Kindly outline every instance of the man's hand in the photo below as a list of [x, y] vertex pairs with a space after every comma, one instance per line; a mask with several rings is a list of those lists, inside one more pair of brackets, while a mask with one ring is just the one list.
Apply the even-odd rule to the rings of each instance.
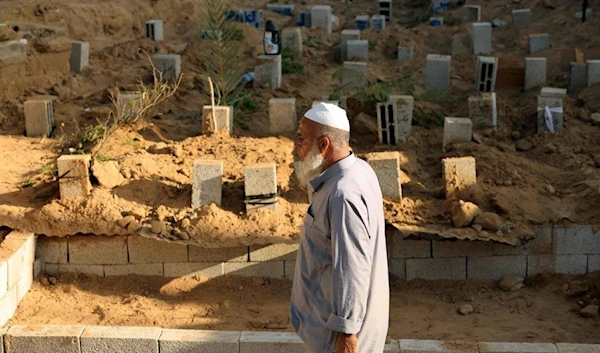
[[358, 343], [356, 335], [350, 334], [338, 333], [337, 336], [334, 351], [334, 353], [359, 353], [358, 347]]

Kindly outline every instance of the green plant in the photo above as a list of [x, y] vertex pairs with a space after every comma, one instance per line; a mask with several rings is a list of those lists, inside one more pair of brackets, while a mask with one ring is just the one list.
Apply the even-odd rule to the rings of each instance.
[[305, 45], [309, 47], [317, 49], [317, 50], [321, 48], [322, 44], [323, 44], [321, 39], [317, 37], [308, 37], [304, 42]]
[[257, 111], [259, 108], [259, 103], [255, 100], [247, 93], [244, 92], [244, 93], [241, 100], [240, 100], [238, 104], [235, 108], [240, 110], [244, 112], [251, 113]]
[[115, 158], [106, 156], [101, 154], [98, 154], [95, 159], [101, 162], [111, 161], [116, 160]]
[[400, 94], [404, 95], [408, 95], [415, 96], [415, 81], [417, 73], [414, 73], [409, 76], [404, 78], [395, 79], [392, 89]]
[[457, 97], [449, 94], [449, 92], [445, 90], [430, 90], [419, 96], [415, 97], [415, 100], [420, 101], [426, 101], [435, 103], [440, 104], [454, 103], [457, 101]]
[[364, 74], [362, 72], [355, 70], [346, 68], [342, 68], [333, 73], [333, 78], [341, 83], [341, 86], [335, 90], [330, 96], [331, 99], [338, 99], [344, 96], [357, 99], [361, 105], [375, 109], [376, 103], [387, 101], [390, 93], [390, 86], [388, 83], [381, 81], [368, 81]]
[[25, 188], [34, 186], [36, 183], [37, 182], [36, 179], [32, 178], [31, 178], [22, 184], [21, 185], [22, 188]]
[[289, 48], [285, 48], [282, 52], [282, 74], [304, 74], [304, 66], [302, 62], [297, 58], [296, 54], [293, 50]]
[[91, 143], [95, 142], [103, 137], [104, 133], [105, 127], [103, 124], [99, 123], [98, 125], [92, 125], [88, 126], [84, 129], [83, 134], [81, 138], [81, 142], [84, 143]]
[[49, 164], [38, 169], [37, 172], [38, 174], [53, 175], [53, 170], [51, 165]]

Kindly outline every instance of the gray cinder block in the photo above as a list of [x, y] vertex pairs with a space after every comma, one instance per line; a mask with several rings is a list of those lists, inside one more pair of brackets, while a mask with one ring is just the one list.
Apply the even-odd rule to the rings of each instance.
[[554, 273], [575, 275], [587, 273], [587, 255], [532, 255], [528, 257], [528, 261], [527, 276], [535, 276], [544, 273]]
[[385, 16], [387, 22], [392, 18], [392, 0], [379, 0], [378, 5], [378, 11], [379, 15]]
[[[232, 135], [233, 131], [233, 107], [229, 106], [215, 106], [214, 109], [215, 119], [213, 119], [213, 111], [212, 106], [208, 105], [203, 106], [202, 115], [202, 130], [203, 134], [220, 130], [225, 131], [228, 136]], [[216, 130], [213, 125], [215, 124], [216, 119]]]
[[600, 254], [600, 231], [595, 232], [592, 226], [588, 225], [583, 225], [563, 228], [559, 227], [554, 228], [554, 238], [556, 249], [556, 254], [581, 254], [596, 255]]
[[91, 160], [91, 155], [63, 155], [57, 159], [58, 175], [63, 176], [59, 181], [60, 195], [61, 199], [77, 197], [81, 197], [89, 195], [92, 189], [89, 173], [89, 169]]
[[281, 55], [261, 55], [258, 59], [258, 63], [255, 67], [254, 72], [254, 77], [253, 86], [256, 88], [262, 88], [267, 86], [273, 89], [279, 88], [281, 84], [282, 60]]
[[447, 91], [450, 86], [450, 73], [451, 57], [446, 55], [428, 54], [426, 61], [426, 91], [438, 90]]
[[193, 170], [192, 201], [192, 208], [196, 209], [214, 202], [216, 205], [220, 206], [222, 199], [222, 188], [223, 166], [223, 160], [212, 160], [206, 159], [204, 160], [198, 160], [194, 161]]
[[442, 170], [445, 191], [447, 199], [451, 199], [456, 192], [476, 184], [476, 162], [474, 157], [458, 157], [456, 158], [446, 158], [442, 159]]
[[331, 34], [333, 29], [333, 20], [332, 7], [329, 5], [316, 5], [311, 8], [311, 23], [313, 28], [320, 28], [325, 30], [329, 34]]
[[149, 38], [156, 41], [162, 41], [164, 38], [163, 28], [163, 24], [162, 20], [150, 20], [145, 23], [145, 34], [146, 38]]
[[271, 133], [276, 133], [274, 134], [295, 132], [297, 127], [296, 98], [273, 98], [269, 100], [269, 120]]
[[120, 352], [137, 353], [159, 353], [159, 348], [158, 340], [162, 332], [162, 328], [146, 327], [133, 327], [87, 326], [81, 336], [81, 353], [116, 353]]
[[159, 339], [160, 353], [167, 353], [203, 352], [220, 353], [239, 353], [239, 339], [242, 332], [226, 331], [185, 330], [177, 329], [164, 329]]
[[89, 42], [74, 41], [71, 46], [70, 67], [71, 71], [78, 73], [80, 73], [83, 68], [89, 64]]
[[472, 23], [472, 32], [473, 50], [473, 54], [477, 55], [480, 54], [489, 55], [492, 51], [492, 27], [491, 23], [485, 22]]
[[359, 40], [360, 38], [360, 30], [352, 30], [346, 29], [341, 32], [341, 62], [343, 63], [348, 60], [347, 51], [347, 42], [351, 40]]
[[586, 61], [587, 67], [587, 85], [590, 86], [600, 82], [600, 60], [588, 60]]
[[477, 59], [477, 66], [475, 84], [475, 90], [481, 92], [494, 92], [497, 74], [498, 66], [498, 59], [494, 57], [489, 57], [479, 56]]
[[347, 40], [347, 55], [349, 60], [356, 58], [364, 59], [364, 60], [368, 61], [369, 55], [369, 40]]
[[371, 17], [371, 27], [375, 30], [381, 31], [385, 30], [386, 18], [384, 15], [375, 15]]
[[464, 8], [465, 14], [464, 18], [464, 22], [469, 23], [480, 22], [481, 20], [481, 6], [477, 5], [465, 5]]
[[407, 280], [415, 279], [438, 280], [444, 279], [449, 280], [462, 280], [466, 279], [466, 257], [457, 257], [455, 258], [433, 258], [411, 259], [406, 259], [406, 276]]
[[188, 261], [188, 245], [168, 242], [136, 235], [127, 236], [127, 245], [128, 249], [129, 263], [134, 264], [146, 264], [176, 262], [183, 262]]
[[528, 36], [530, 49], [530, 53], [532, 54], [539, 51], [550, 48], [550, 38], [548, 34], [533, 34]]
[[531, 26], [532, 22], [532, 16], [531, 9], [518, 9], [516, 10], [512, 10], [512, 12], [513, 24], [518, 27], [523, 27], [527, 28]]
[[448, 344], [444, 341], [426, 340], [419, 340], [403, 339], [399, 341], [401, 352], [406, 353], [478, 353], [477, 342], [465, 341], [461, 342], [461, 344]]
[[366, 156], [367, 161], [374, 171], [378, 179], [383, 196], [385, 198], [391, 201], [400, 202], [402, 198], [400, 166], [400, 157], [399, 152], [380, 152], [376, 153], [371, 153]]
[[444, 121], [444, 127], [443, 148], [445, 149], [447, 145], [457, 142], [470, 142], [472, 139], [472, 134], [473, 124], [471, 120], [472, 119], [464, 118], [446, 117]]
[[569, 82], [568, 91], [573, 92], [576, 90], [587, 86], [587, 65], [583, 63], [572, 62], [570, 63], [569, 78]]
[[53, 104], [51, 99], [36, 99], [34, 100], [29, 100], [24, 102], [24, 110], [26, 134], [29, 137], [40, 137], [38, 136], [50, 137], [53, 131], [54, 127]]
[[413, 47], [405, 47], [399, 46], [398, 49], [397, 53], [397, 57], [398, 61], [401, 61], [412, 60], [413, 56]]
[[512, 274], [518, 275], [524, 277], [527, 275], [527, 256], [489, 256], [487, 257], [469, 257], [467, 260], [467, 278], [472, 279], [493, 279], [497, 280], [502, 279], [505, 275]]
[[363, 78], [366, 77], [367, 71], [367, 63], [361, 62], [355, 62], [347, 61], [343, 63], [343, 68], [344, 70], [343, 75], [342, 84], [350, 89], [351, 87], [358, 86]]
[[483, 93], [476, 96], [472, 96], [468, 98], [469, 112], [469, 116], [473, 124], [473, 128], [490, 128], [497, 129], [497, 116], [496, 93], [492, 92], [493, 93]]
[[153, 63], [155, 68], [162, 73], [163, 81], [174, 81], [178, 79], [180, 75], [181, 71], [181, 59], [180, 55], [172, 54], [156, 54], [152, 56]]
[[555, 345], [551, 343], [525, 343], [503, 342], [479, 342], [478, 345], [480, 353], [549, 353], [557, 353], [558, 351]]
[[7, 348], [7, 353], [36, 352], [69, 353], [79, 353], [80, 336], [84, 330], [84, 325], [17, 325], [10, 327], [5, 338], [5, 344]]
[[412, 127], [412, 123], [414, 104], [414, 97], [407, 95], [393, 95], [388, 97], [388, 101], [396, 103], [396, 135], [400, 138], [406, 138], [410, 137]]
[[525, 90], [530, 90], [539, 86], [545, 85], [547, 78], [547, 58], [525, 58]]
[[540, 96], [546, 97], [561, 98], [565, 98], [567, 94], [567, 89], [550, 87], [543, 87], [540, 92]]
[[293, 51], [297, 53], [301, 53], [303, 49], [302, 33], [299, 27], [295, 27], [293, 28], [284, 28], [281, 33], [282, 48], [289, 48]]
[[251, 165], [245, 167], [245, 188], [246, 208], [247, 212], [256, 209], [266, 209], [276, 211], [278, 199], [277, 196], [277, 186], [276, 163], [263, 163]]
[[561, 343], [557, 343], [556, 345], [559, 353], [596, 353], [600, 352], [600, 344], [581, 344]]
[[127, 236], [114, 236], [110, 237], [104, 236], [86, 235], [88, 236], [73, 236], [68, 238], [69, 264], [94, 265], [101, 265], [124, 264], [128, 264], [128, 257]]
[[242, 331], [240, 339], [240, 353], [279, 353], [283, 352], [290, 353], [306, 353], [307, 349], [305, 345], [299, 337], [295, 333], [279, 332], [252, 332]]

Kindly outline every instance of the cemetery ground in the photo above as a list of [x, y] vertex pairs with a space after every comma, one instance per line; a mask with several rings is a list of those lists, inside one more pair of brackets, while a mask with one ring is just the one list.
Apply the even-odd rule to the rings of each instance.
[[[293, 134], [270, 134], [269, 105], [270, 98], [295, 98], [298, 118], [316, 102], [333, 93], [341, 84], [332, 77], [340, 68], [340, 30], [354, 27], [355, 15], [376, 13], [373, 2], [356, 0], [350, 5], [332, 1], [339, 22], [331, 35], [320, 29], [301, 28], [304, 50], [295, 58], [303, 64], [303, 73], [284, 73], [279, 89], [246, 87], [249, 96], [235, 112], [232, 136], [202, 133], [202, 108], [211, 102], [200, 88], [205, 83], [202, 62], [208, 44], [201, 40], [203, 2], [187, 0], [121, 1], [84, 1], [8, 0], [0, 3], [0, 20], [18, 24], [28, 35], [27, 55], [0, 60], [0, 225], [53, 237], [77, 235], [125, 236], [134, 233], [122, 220], [133, 215], [141, 235], [167, 242], [198, 245], [211, 248], [297, 242], [309, 198], [293, 175]], [[415, 96], [412, 132], [396, 146], [378, 144], [376, 111], [348, 97], [347, 104], [352, 131], [351, 146], [360, 158], [372, 152], [399, 151], [402, 188], [401, 202], [385, 201], [386, 221], [414, 239], [472, 239], [514, 245], [525, 244], [534, 237], [533, 226], [600, 224], [600, 123], [600, 85], [582, 88], [564, 98], [564, 131], [560, 134], [537, 134], [537, 96], [541, 87], [526, 91], [521, 87], [497, 87], [498, 129], [474, 129], [473, 141], [456, 143], [442, 150], [444, 117], [469, 117], [468, 98], [472, 96], [477, 57], [469, 54], [452, 55], [449, 93], [425, 91], [426, 55], [451, 53], [453, 35], [470, 32], [471, 24], [460, 22], [461, 8], [446, 13], [444, 27], [428, 27], [421, 1], [395, 0], [393, 20], [384, 31], [364, 30], [360, 37], [369, 40], [368, 87], [384, 82], [391, 94]], [[290, 281], [236, 277], [168, 279], [136, 276], [108, 278], [60, 274], [56, 285], [45, 286], [36, 281], [9, 325], [30, 323], [128, 325], [234, 330], [291, 330], [288, 315]], [[578, 309], [598, 298], [596, 273], [578, 277], [551, 276], [527, 279], [526, 287], [516, 292], [501, 292], [495, 283], [475, 280], [436, 282], [393, 280], [390, 338], [498, 340], [496, 341], [599, 343], [597, 319], [582, 319]], [[530, 28], [494, 27], [492, 56], [522, 61], [528, 56], [548, 58], [548, 87], [567, 87], [569, 74], [561, 69], [561, 51], [568, 48], [598, 48], [598, 15], [581, 24], [573, 14], [581, 9], [570, 0], [536, 1], [468, 1], [482, 7], [482, 20], [503, 19], [511, 24], [511, 9], [532, 8], [534, 22]], [[116, 84], [123, 91], [134, 90], [139, 79], [151, 83], [150, 55], [157, 53], [181, 54], [182, 81], [175, 95], [157, 107], [151, 116], [117, 130], [99, 150], [96, 126], [113, 107], [107, 95]], [[477, 186], [462, 193], [461, 198], [501, 217], [505, 231], [490, 232], [454, 226], [452, 219], [453, 202], [444, 199], [442, 158], [474, 156], [477, 168]], [[276, 163], [278, 195], [277, 211], [244, 212], [244, 167], [256, 163]], [[91, 170], [92, 192], [84, 198], [59, 198], [57, 158], [63, 155], [96, 153]], [[202, 158], [223, 160], [222, 203], [191, 208], [194, 161]], [[52, 138], [26, 138], [23, 101], [37, 97], [52, 97], [56, 129]], [[244, 35], [241, 54], [245, 72], [252, 71], [262, 50], [262, 31], [242, 24]], [[90, 64], [78, 74], [69, 71], [71, 40], [90, 41]], [[155, 17], [164, 21], [165, 41], [144, 39], [144, 22]], [[551, 47], [529, 55], [527, 34], [550, 33]], [[569, 297], [562, 286], [576, 280], [595, 283], [588, 292]], [[150, 229], [156, 224], [185, 232], [188, 238], [155, 234]], [[280, 28], [293, 27], [296, 19], [264, 11]], [[413, 59], [402, 62], [396, 59], [398, 45], [413, 46]], [[241, 8], [265, 8], [267, 1], [241, 0], [234, 5]], [[464, 317], [456, 311], [463, 305], [472, 304], [475, 313]], [[298, 9], [309, 6], [292, 1]]]

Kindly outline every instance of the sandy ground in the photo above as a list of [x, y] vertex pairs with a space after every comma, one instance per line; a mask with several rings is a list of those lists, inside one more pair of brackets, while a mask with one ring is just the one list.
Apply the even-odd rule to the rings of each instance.
[[[62, 275], [56, 285], [47, 287], [36, 281], [9, 324], [64, 324], [157, 326], [171, 328], [224, 330], [254, 330], [293, 331], [289, 318], [290, 281], [255, 278], [227, 277], [209, 280], [198, 278], [167, 279], [156, 277], [102, 277]], [[530, 279], [522, 289], [512, 292], [505, 292], [489, 281], [408, 281], [392, 279], [391, 305], [389, 337], [393, 339], [409, 338], [425, 339], [530, 342], [557, 342], [600, 343], [600, 318], [585, 319], [578, 314], [582, 306], [600, 300], [600, 272], [579, 277], [555, 276]], [[473, 305], [474, 313], [463, 317], [457, 310], [465, 304]], [[574, 296], [576, 288], [588, 289]]]

